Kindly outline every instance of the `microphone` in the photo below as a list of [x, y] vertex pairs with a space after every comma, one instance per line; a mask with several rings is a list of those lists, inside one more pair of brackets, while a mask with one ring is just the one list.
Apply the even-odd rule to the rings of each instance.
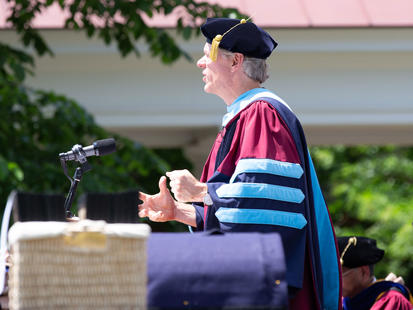
[[93, 156], [101, 156], [106, 155], [112, 153], [116, 151], [116, 144], [113, 138], [98, 140], [91, 145], [86, 147], [82, 147], [81, 145], [77, 144], [73, 146], [71, 151], [64, 153], [59, 153], [59, 157], [61, 161], [69, 161], [74, 160], [82, 163], [86, 162], [86, 157]]

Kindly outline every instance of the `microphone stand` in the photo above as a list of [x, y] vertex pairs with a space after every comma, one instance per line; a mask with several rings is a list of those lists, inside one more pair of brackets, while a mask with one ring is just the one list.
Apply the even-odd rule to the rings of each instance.
[[81, 166], [76, 168], [73, 178], [68, 175], [66, 161], [64, 158], [60, 158], [60, 160], [64, 173], [71, 183], [70, 189], [65, 201], [64, 207], [66, 216], [66, 218], [70, 218], [74, 216], [73, 215], [70, 210], [72, 205], [75, 194], [77, 189], [77, 185], [79, 184], [82, 177], [85, 172], [91, 170], [91, 167], [87, 161], [86, 156], [80, 145], [75, 145], [72, 150], [77, 153], [78, 158]]

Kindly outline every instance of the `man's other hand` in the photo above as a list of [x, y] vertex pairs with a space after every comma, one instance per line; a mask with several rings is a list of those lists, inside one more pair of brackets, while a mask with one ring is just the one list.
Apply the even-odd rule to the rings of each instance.
[[175, 199], [180, 202], [202, 202], [204, 197], [207, 192], [207, 185], [197, 180], [188, 170], [184, 169], [185, 170], [176, 170], [165, 173], [170, 180], [170, 184], [171, 190], [174, 195]]

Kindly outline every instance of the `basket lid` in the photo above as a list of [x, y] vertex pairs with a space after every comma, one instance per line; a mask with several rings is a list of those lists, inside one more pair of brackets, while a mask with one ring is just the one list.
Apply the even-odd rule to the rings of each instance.
[[9, 242], [11, 245], [21, 240], [38, 239], [61, 236], [73, 232], [80, 232], [84, 231], [93, 232], [98, 232], [110, 236], [115, 236], [129, 238], [148, 238], [151, 231], [150, 226], [144, 223], [130, 224], [108, 224], [103, 221], [82, 220], [78, 222], [68, 222], [70, 223], [47, 221], [49, 222], [17, 222], [9, 229]]

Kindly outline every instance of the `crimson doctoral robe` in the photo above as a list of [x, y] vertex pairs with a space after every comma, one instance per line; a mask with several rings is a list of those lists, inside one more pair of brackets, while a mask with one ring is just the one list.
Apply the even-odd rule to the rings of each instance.
[[294, 296], [290, 302], [290, 308], [303, 309], [341, 309], [341, 287], [339, 259], [333, 226], [322, 194], [308, 149], [302, 128], [297, 118], [285, 102], [273, 93], [263, 88], [257, 88], [246, 92], [228, 107], [228, 111], [223, 120], [223, 128], [217, 137], [203, 170], [201, 181], [206, 183], [213, 203], [209, 206], [195, 204], [198, 229], [218, 229], [224, 232], [256, 231], [261, 232], [277, 232], [282, 236], [287, 266], [287, 280], [290, 290]]

